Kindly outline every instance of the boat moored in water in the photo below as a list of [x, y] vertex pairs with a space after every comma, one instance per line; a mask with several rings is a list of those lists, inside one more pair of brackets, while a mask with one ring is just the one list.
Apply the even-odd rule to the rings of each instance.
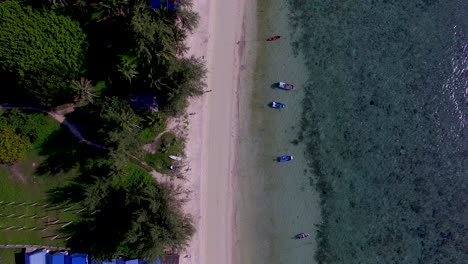
[[277, 161], [280, 162], [285, 162], [293, 160], [293, 156], [291, 155], [284, 155], [286, 156], [281, 156], [277, 157]]
[[295, 88], [294, 85], [287, 83], [283, 82], [279, 82], [278, 85], [279, 88], [286, 90], [293, 90]]
[[277, 36], [272, 36], [268, 38], [267, 37], [267, 41], [273, 41], [277, 40], [281, 38], [281, 36], [275, 35]]
[[295, 238], [298, 239], [304, 239], [310, 236], [310, 234], [308, 233], [300, 233], [296, 235]]
[[278, 102], [274, 101], [270, 103], [270, 106], [273, 108], [278, 109], [285, 108], [285, 104]]

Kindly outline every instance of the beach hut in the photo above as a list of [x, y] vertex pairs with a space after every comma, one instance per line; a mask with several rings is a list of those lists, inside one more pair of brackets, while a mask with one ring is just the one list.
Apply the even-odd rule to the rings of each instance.
[[154, 9], [161, 9], [164, 7], [165, 7], [170, 11], [174, 11], [176, 8], [176, 0], [151, 0], [150, 6]]
[[70, 257], [71, 261], [70, 264], [88, 264], [88, 256], [85, 254], [72, 254]]
[[71, 260], [69, 256], [66, 253], [62, 252], [56, 252], [52, 254], [51, 253], [47, 253], [46, 256], [46, 264], [71, 264]]
[[115, 260], [115, 263], [118, 264], [125, 264], [126, 263], [124, 259], [123, 258], [119, 258]]
[[115, 259], [111, 261], [103, 261], [102, 264], [116, 264], [116, 260]]
[[138, 95], [134, 96], [130, 96], [130, 104], [135, 110], [145, 112], [158, 112], [158, 106], [157, 99], [155, 95]]
[[148, 264], [148, 262], [144, 260], [140, 259], [135, 259], [131, 260], [128, 260], [124, 263], [127, 264]]
[[46, 264], [46, 256], [47, 252], [43, 250], [37, 250], [39, 251], [34, 251], [29, 253], [25, 253], [25, 257], [24, 262], [26, 264]]

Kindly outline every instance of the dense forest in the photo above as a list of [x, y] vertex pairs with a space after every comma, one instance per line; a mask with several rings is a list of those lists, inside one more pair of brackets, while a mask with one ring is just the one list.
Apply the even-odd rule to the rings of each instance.
[[[186, 245], [194, 231], [192, 220], [180, 210], [181, 206], [170, 187], [158, 185], [150, 175], [148, 169], [141, 166], [142, 145], [165, 129], [167, 117], [183, 113], [189, 98], [203, 94], [205, 68], [201, 59], [186, 56], [187, 48], [184, 41], [197, 25], [198, 15], [192, 11], [190, 0], [177, 0], [175, 9], [163, 5], [153, 7], [149, 0], [52, 0], [32, 1], [28, 0], [0, 1], [0, 76], [2, 80], [0, 104], [11, 106], [23, 106], [46, 111], [68, 107], [74, 109], [65, 116], [93, 146], [62, 140], [42, 138], [40, 144], [59, 145], [64, 149], [75, 150], [71, 156], [62, 155], [62, 159], [73, 159], [79, 173], [75, 179], [65, 187], [49, 190], [49, 201], [59, 204], [78, 204], [87, 210], [80, 212], [78, 221], [61, 230], [70, 237], [66, 245], [89, 253], [96, 259], [110, 259], [119, 255], [152, 259], [162, 254], [164, 249], [180, 249]], [[31, 145], [36, 145], [42, 133], [29, 113], [16, 110], [0, 111], [0, 164], [11, 164], [23, 158]], [[51, 161], [38, 169], [51, 173], [64, 167], [67, 162], [58, 163], [54, 168]]]

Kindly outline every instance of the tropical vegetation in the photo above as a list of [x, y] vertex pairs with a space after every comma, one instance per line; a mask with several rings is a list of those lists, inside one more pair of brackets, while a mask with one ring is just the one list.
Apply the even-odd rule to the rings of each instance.
[[65, 102], [73, 97], [73, 92], [70, 88], [69, 80], [77, 78], [83, 65], [86, 47], [85, 35], [77, 22], [66, 16], [60, 15], [52, 11], [36, 10], [29, 6], [22, 6], [16, 1], [6, 1], [0, 4], [0, 49], [0, 69], [5, 77], [11, 81], [11, 85], [20, 88], [23, 96], [28, 97], [44, 105], [51, 105]]
[[[65, 181], [47, 192], [49, 203], [76, 208], [81, 208], [74, 221], [61, 229], [61, 235], [68, 237], [63, 243], [67, 246], [91, 253], [95, 259], [110, 259], [120, 255], [131, 257], [142, 257], [153, 260], [167, 249], [180, 249], [186, 246], [194, 230], [190, 216], [181, 211], [181, 203], [171, 186], [158, 183], [150, 175], [151, 170], [166, 171], [168, 150], [182, 152], [184, 140], [170, 133], [161, 134], [155, 154], [145, 154], [141, 147], [164, 131], [167, 117], [183, 113], [189, 97], [202, 95], [206, 70], [200, 58], [187, 57], [185, 39], [198, 23], [198, 15], [192, 11], [190, 0], [178, 0], [176, 10], [169, 10], [163, 7], [153, 9], [147, 0], [52, 0], [48, 1], [16, 0], [0, 1], [0, 77], [4, 83], [0, 103], [26, 108], [32, 111], [8, 110], [0, 113], [0, 163], [8, 165], [31, 155], [31, 151], [41, 156], [34, 168], [34, 174], [54, 176]], [[65, 123], [60, 129], [48, 130], [48, 125], [35, 122], [46, 122], [38, 112], [58, 111], [63, 108]], [[64, 173], [73, 177], [61, 178]], [[143, 98], [152, 98], [149, 102]]]

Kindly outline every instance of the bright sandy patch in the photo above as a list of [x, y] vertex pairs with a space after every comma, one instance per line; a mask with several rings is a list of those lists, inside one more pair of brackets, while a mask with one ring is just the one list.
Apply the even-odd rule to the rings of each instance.
[[232, 263], [235, 256], [234, 229], [233, 178], [235, 174], [235, 160], [237, 152], [238, 116], [239, 47], [236, 42], [241, 38], [244, 5], [244, 1], [229, 1], [195, 0], [193, 9], [200, 14], [201, 19], [199, 27], [189, 40], [190, 50], [189, 54], [204, 58], [207, 63], [208, 72], [207, 81], [207, 92], [202, 97], [192, 99], [187, 113], [196, 113], [189, 116], [189, 134], [187, 144], [187, 158], [191, 169], [187, 175], [186, 187], [192, 191], [190, 200], [185, 206], [186, 211], [193, 215], [197, 231], [187, 252], [181, 255], [181, 263], [226, 264]]

